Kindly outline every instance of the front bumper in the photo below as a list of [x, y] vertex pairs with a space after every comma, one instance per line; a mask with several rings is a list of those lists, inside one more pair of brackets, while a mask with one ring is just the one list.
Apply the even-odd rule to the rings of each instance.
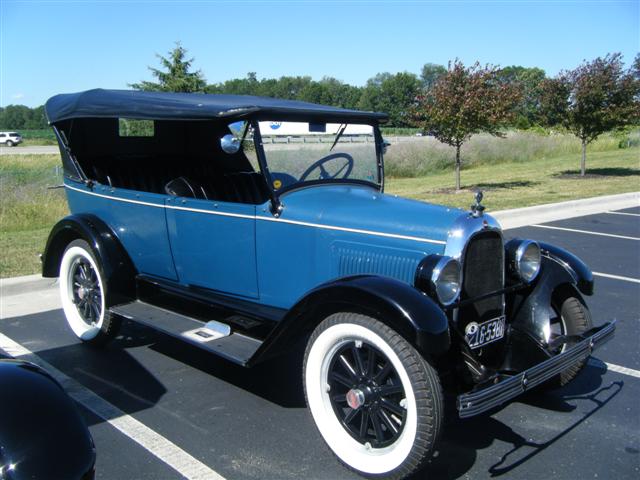
[[477, 415], [496, 407], [533, 388], [552, 378], [573, 365], [588, 358], [593, 350], [612, 338], [614, 334], [616, 321], [614, 320], [583, 334], [581, 341], [565, 351], [515, 375], [510, 375], [497, 383], [486, 387], [482, 387], [467, 393], [457, 396], [457, 406], [460, 418], [465, 418]]

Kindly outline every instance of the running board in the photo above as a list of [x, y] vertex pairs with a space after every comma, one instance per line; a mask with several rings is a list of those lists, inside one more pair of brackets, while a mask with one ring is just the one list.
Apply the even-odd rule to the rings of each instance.
[[238, 333], [232, 333], [230, 325], [213, 320], [205, 322], [140, 301], [135, 301], [130, 303], [110, 307], [110, 311], [115, 314], [145, 325], [177, 338], [188, 342], [205, 350], [216, 354], [235, 363], [245, 366], [262, 343], [261, 341]]

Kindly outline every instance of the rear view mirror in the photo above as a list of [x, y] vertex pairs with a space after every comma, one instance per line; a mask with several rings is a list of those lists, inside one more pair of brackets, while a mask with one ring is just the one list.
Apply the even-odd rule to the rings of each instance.
[[232, 134], [225, 134], [220, 140], [220, 144], [223, 151], [228, 154], [234, 154], [238, 152], [240, 148], [240, 140]]
[[382, 152], [385, 153], [387, 152], [387, 148], [392, 145], [391, 144], [388, 140], [383, 139], [382, 142]]

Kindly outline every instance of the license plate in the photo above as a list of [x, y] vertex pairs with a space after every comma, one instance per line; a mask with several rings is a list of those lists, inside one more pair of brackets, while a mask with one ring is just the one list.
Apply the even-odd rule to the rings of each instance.
[[505, 329], [505, 316], [502, 316], [479, 324], [475, 322], [472, 322], [467, 325], [465, 329], [465, 336], [470, 348], [475, 349], [483, 346], [503, 338]]

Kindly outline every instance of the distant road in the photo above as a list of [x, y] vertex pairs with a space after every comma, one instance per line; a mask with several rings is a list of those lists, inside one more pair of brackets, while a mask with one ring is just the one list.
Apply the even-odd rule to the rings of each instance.
[[49, 146], [29, 146], [21, 147], [23, 146], [11, 147], [0, 147], [0, 155], [19, 154], [58, 154], [59, 152], [58, 146], [51, 145]]

